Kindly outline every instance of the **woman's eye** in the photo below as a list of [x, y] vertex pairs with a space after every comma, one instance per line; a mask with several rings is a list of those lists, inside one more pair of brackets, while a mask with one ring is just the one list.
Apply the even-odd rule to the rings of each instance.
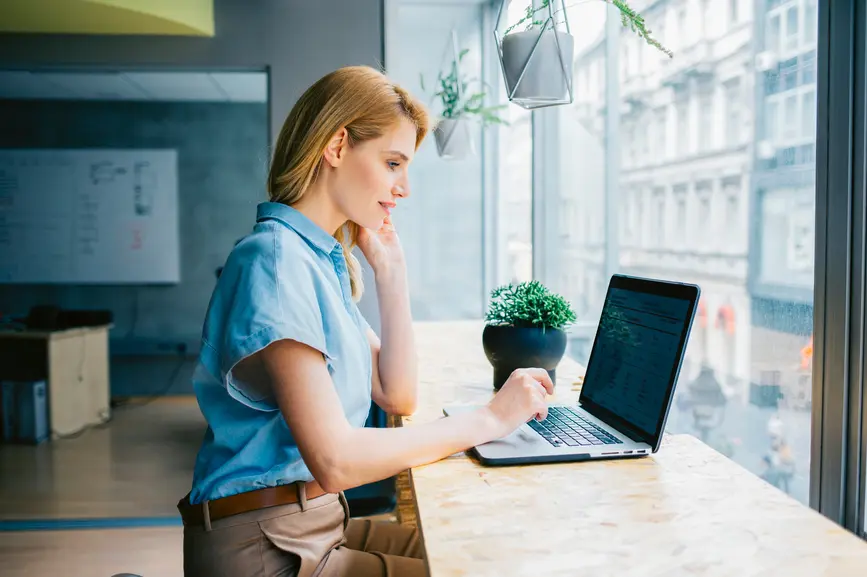
[[400, 164], [399, 162], [389, 161], [388, 164], [390, 170], [394, 170], [400, 166]]

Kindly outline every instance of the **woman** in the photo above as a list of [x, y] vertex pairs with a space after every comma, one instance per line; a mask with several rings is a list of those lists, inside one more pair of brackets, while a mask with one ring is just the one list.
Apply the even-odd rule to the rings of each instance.
[[[408, 167], [429, 126], [424, 107], [380, 73], [368, 67], [347, 67], [324, 76], [304, 93], [288, 115], [277, 142], [268, 181], [270, 201], [259, 205], [253, 232], [235, 246], [219, 278], [207, 312], [194, 384], [198, 402], [209, 426], [196, 462], [192, 491], [178, 505], [184, 519], [184, 563], [186, 576], [338, 576], [425, 575], [422, 547], [414, 530], [391, 524], [349, 519], [344, 490], [385, 478], [503, 436], [532, 418], [547, 416], [546, 394], [553, 391], [545, 370], [518, 370], [486, 408], [411, 428], [364, 429], [372, 400], [391, 414], [407, 415], [415, 412], [417, 399], [416, 366], [404, 254], [388, 215], [397, 202], [409, 196]], [[362, 293], [360, 265], [350, 251], [357, 244], [373, 269], [382, 323], [381, 342], [355, 306]]]

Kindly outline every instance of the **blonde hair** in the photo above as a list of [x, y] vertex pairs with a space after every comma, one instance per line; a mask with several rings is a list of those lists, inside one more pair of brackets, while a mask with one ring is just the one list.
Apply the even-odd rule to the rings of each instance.
[[[346, 127], [350, 146], [379, 137], [398, 124], [402, 117], [412, 122], [416, 129], [416, 150], [429, 130], [429, 118], [424, 106], [405, 90], [392, 82], [381, 72], [366, 66], [348, 66], [331, 72], [308, 88], [293, 107], [283, 125], [277, 140], [268, 178], [268, 189], [271, 201], [292, 205], [300, 200], [318, 176], [325, 148], [338, 130]], [[363, 291], [362, 273], [359, 260], [351, 253], [357, 242], [359, 226], [350, 221], [333, 235], [342, 246], [350, 279], [352, 298], [358, 302]]]

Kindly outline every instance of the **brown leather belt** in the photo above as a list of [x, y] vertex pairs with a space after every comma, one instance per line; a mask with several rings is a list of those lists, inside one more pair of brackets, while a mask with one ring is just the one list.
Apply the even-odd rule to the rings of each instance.
[[[205, 523], [204, 506], [208, 507], [209, 518], [211, 522], [234, 515], [270, 507], [298, 503], [300, 499], [300, 488], [298, 483], [265, 488], [237, 494], [209, 501], [205, 504], [191, 505], [188, 499], [189, 495], [185, 496], [178, 504], [178, 508], [185, 526], [200, 526]], [[313, 499], [327, 494], [315, 480], [303, 484], [305, 488], [305, 500]]]

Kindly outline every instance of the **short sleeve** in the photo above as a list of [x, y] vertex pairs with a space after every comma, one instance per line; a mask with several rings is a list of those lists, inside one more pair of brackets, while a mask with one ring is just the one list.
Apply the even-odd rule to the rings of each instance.
[[237, 267], [231, 267], [232, 272], [238, 273], [225, 328], [221, 359], [221, 370], [229, 394], [251, 408], [268, 411], [278, 409], [272, 390], [265, 377], [247, 382], [236, 377], [233, 370], [240, 361], [279, 340], [290, 339], [307, 345], [317, 350], [331, 363], [334, 359], [327, 349], [322, 312], [317, 290], [320, 285], [317, 268], [306, 248], [295, 246], [276, 231], [269, 231], [245, 246], [238, 248]]

